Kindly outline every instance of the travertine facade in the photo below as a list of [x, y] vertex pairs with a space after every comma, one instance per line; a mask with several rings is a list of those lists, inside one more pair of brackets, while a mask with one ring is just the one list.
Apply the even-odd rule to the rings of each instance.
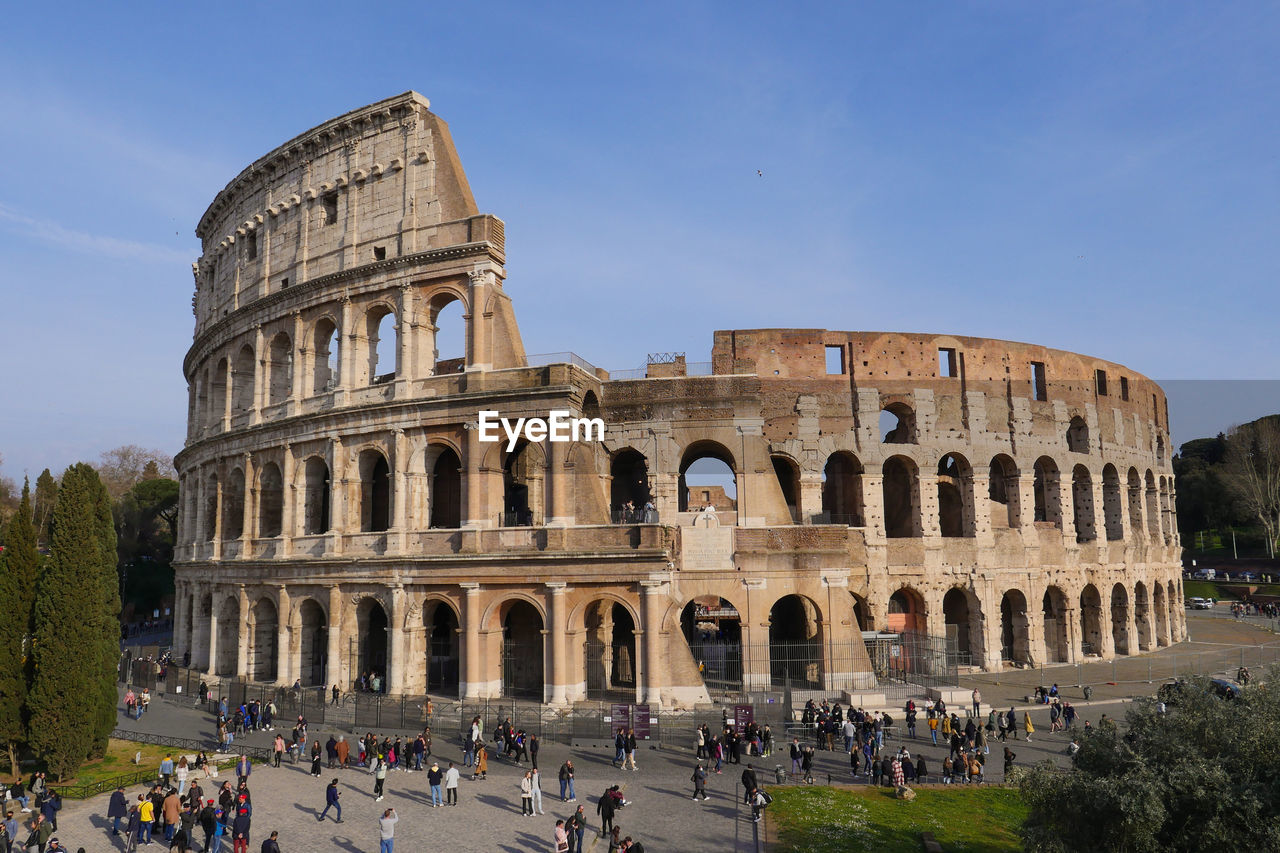
[[[360, 672], [382, 673], [391, 692], [445, 691], [476, 697], [529, 691], [554, 704], [623, 692], [654, 704], [683, 705], [706, 699], [702, 673], [755, 689], [788, 677], [829, 692], [874, 681], [860, 631], [915, 632], [948, 637], [953, 652], [980, 668], [1131, 653], [1185, 637], [1164, 394], [1153, 382], [1115, 363], [1025, 344], [950, 336], [796, 330], [717, 331], [710, 374], [692, 377], [682, 359], [652, 364], [643, 377], [614, 378], [575, 357], [529, 359], [505, 288], [503, 222], [478, 212], [445, 126], [413, 92], [334, 118], [251, 164], [219, 194], [198, 225], [205, 252], [196, 266], [195, 340], [183, 366], [190, 385], [188, 442], [177, 461], [182, 485], [176, 647], [211, 672], [273, 682], [350, 685]], [[566, 410], [607, 423], [604, 442], [482, 444], [474, 426], [482, 408], [513, 418]], [[703, 514], [683, 483], [689, 464], [709, 457], [729, 466], [737, 492]], [[451, 360], [436, 352], [437, 323], [453, 301], [461, 304], [466, 352]], [[717, 613], [730, 652], [696, 645]]]

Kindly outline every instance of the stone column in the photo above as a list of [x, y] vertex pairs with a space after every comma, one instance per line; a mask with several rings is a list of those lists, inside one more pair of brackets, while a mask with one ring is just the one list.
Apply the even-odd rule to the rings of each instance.
[[572, 491], [570, 481], [572, 469], [566, 468], [565, 444], [556, 442], [547, 442], [542, 445], [546, 451], [548, 475], [550, 479], [551, 506], [544, 514], [547, 526], [571, 526], [574, 522], [574, 512]]
[[1074, 497], [1071, 472], [1059, 470], [1058, 491], [1061, 525], [1064, 541], [1069, 546], [1074, 546], [1077, 539], [1077, 532], [1074, 520]]
[[264, 350], [264, 335], [260, 322], [253, 325], [255, 338], [254, 349], [255, 356], [254, 363], [254, 389], [250, 419], [250, 424], [257, 424], [261, 422], [261, 417], [265, 402], [269, 398], [264, 380], [264, 364], [266, 360]]
[[644, 625], [643, 633], [645, 702], [651, 705], [660, 707], [662, 703], [661, 687], [664, 681], [661, 642], [661, 618], [667, 596], [665, 594], [665, 582], [661, 580], [640, 581], [642, 596], [642, 618]]
[[1083, 661], [1083, 655], [1080, 624], [1078, 608], [1068, 603], [1062, 617], [1066, 623], [1067, 655], [1069, 663], [1077, 663]]
[[464, 594], [461, 630], [463, 634], [462, 655], [463, 684], [460, 686], [465, 699], [481, 698], [482, 663], [480, 649], [480, 625], [481, 617], [480, 594], [480, 584], [475, 582], [464, 582], [460, 584]]
[[938, 509], [938, 479], [936, 474], [921, 472], [918, 477], [919, 507], [918, 505], [920, 530], [922, 536], [936, 538], [941, 536]]
[[[464, 493], [464, 516], [461, 526], [471, 528], [491, 526], [486, 523], [484, 493], [481, 474], [481, 456], [484, 450], [480, 443], [477, 429], [465, 429], [464, 433], [465, 443], [464, 451], [462, 488]], [[553, 446], [548, 442], [547, 447]]]
[[222, 547], [222, 536], [224, 505], [223, 497], [224, 491], [224, 477], [219, 476], [217, 480], [216, 493], [214, 526], [211, 553], [211, 558], [216, 561], [221, 559]]
[[568, 704], [566, 687], [568, 679], [567, 673], [566, 644], [565, 634], [567, 627], [565, 596], [566, 582], [546, 582], [549, 644], [546, 671], [550, 674], [547, 700], [551, 705], [562, 706]]
[[355, 332], [353, 328], [353, 311], [350, 297], [345, 295], [341, 300], [341, 315], [338, 336], [340, 350], [339, 355], [339, 370], [338, 383], [334, 391], [335, 405], [345, 404], [347, 394], [354, 382], [355, 348]]
[[408, 524], [408, 510], [411, 494], [409, 470], [409, 459], [410, 455], [409, 444], [403, 429], [395, 429], [393, 441], [393, 464], [392, 515], [391, 526], [393, 533], [388, 536], [388, 549], [393, 553], [402, 553], [405, 549]]
[[281, 554], [286, 557], [291, 555], [293, 537], [299, 534], [297, 519], [297, 491], [295, 481], [295, 462], [291, 444], [287, 442], [283, 445], [282, 475], [283, 485], [282, 484]]
[[389, 663], [387, 692], [403, 693], [405, 665], [405, 653], [404, 632], [406, 596], [403, 586], [395, 583], [391, 588], [391, 611], [389, 615], [388, 648]]
[[341, 555], [343, 551], [344, 534], [347, 528], [345, 479], [346, 475], [346, 454], [341, 437], [333, 437], [330, 441], [330, 491], [330, 519], [328, 551], [334, 555]]
[[174, 637], [173, 641], [174, 657], [176, 661], [180, 663], [183, 657], [183, 653], [189, 650], [188, 632], [190, 623], [189, 596], [184, 582], [175, 580], [175, 600], [173, 614]]
[[867, 537], [883, 541], [886, 537], [883, 484], [883, 476], [879, 474], [864, 473], [860, 479], [862, 484], [864, 525]]
[[249, 602], [246, 587], [242, 584], [237, 584], [239, 622], [238, 631], [238, 642], [236, 662], [236, 676], [243, 679], [248, 677], [248, 660], [250, 641], [248, 620], [249, 616]]
[[[744, 578], [746, 608], [741, 610], [743, 691], [770, 690], [772, 685], [771, 664], [769, 653], [769, 608], [763, 604], [768, 579], [762, 578]], [[763, 618], [757, 620], [752, 617], [757, 610], [763, 610]]]
[[989, 475], [976, 473], [971, 476], [969, 486], [971, 490], [972, 501], [971, 506], [972, 518], [965, 521], [973, 526], [965, 529], [972, 529], [974, 537], [980, 542], [990, 544], [993, 540], [991, 517], [994, 503], [990, 498], [990, 480]]
[[476, 269], [469, 273], [469, 284], [468, 314], [466, 318], [466, 371], [491, 369], [491, 346], [488, 325], [486, 321], [485, 308], [488, 302], [493, 273], [488, 269]]
[[248, 559], [252, 554], [252, 543], [256, 533], [257, 521], [255, 509], [258, 490], [255, 485], [255, 472], [252, 453], [244, 453], [243, 458], [243, 465], [244, 471], [241, 544], [239, 556], [241, 560]]
[[206, 655], [205, 664], [205, 671], [211, 675], [217, 675], [218, 634], [218, 596], [216, 588], [211, 588], [210, 597], [210, 609], [207, 640], [204, 649]]
[[290, 616], [291, 604], [289, 592], [285, 584], [276, 584], [277, 600], [277, 637], [276, 648], [277, 654], [276, 683], [282, 686], [291, 686], [296, 677], [294, 673], [298, 668], [294, 661], [291, 646]]
[[202, 469], [195, 476], [188, 479], [195, 484], [191, 488], [195, 503], [193, 510], [193, 524], [187, 527], [185, 540], [190, 546], [189, 559], [195, 559], [200, 549], [200, 545], [204, 540], [204, 534], [206, 526], [206, 502], [204, 493], [207, 486]]
[[286, 410], [288, 415], [292, 416], [300, 413], [301, 403], [304, 397], [304, 384], [307, 349], [305, 345], [305, 332], [300, 311], [292, 312], [293, 327], [291, 348], [293, 360], [291, 374], [290, 393]]
[[329, 586], [327, 645], [326, 689], [337, 683], [344, 694], [350, 688], [343, 674], [341, 660], [342, 618], [342, 599], [340, 587], [336, 584]]
[[416, 341], [414, 317], [415, 303], [415, 292], [409, 284], [400, 285], [399, 309], [397, 316], [397, 339], [396, 396], [400, 397], [407, 392], [409, 382], [417, 378], [414, 371], [416, 360], [414, 353]]

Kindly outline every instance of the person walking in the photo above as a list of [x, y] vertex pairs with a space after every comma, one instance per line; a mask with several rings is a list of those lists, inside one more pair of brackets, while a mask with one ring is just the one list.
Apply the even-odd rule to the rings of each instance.
[[1031, 735], [1035, 730], [1030, 716], [1029, 711], [1024, 711], [1024, 725], [1027, 743], [1031, 742]]
[[379, 853], [393, 853], [394, 847], [394, 829], [398, 819], [394, 808], [387, 808], [379, 820], [379, 834], [380, 844]]
[[261, 849], [261, 853], [282, 853], [278, 841], [278, 831], [273, 831], [270, 835], [268, 839], [263, 842]]
[[635, 756], [637, 745], [634, 729], [628, 729], [626, 737], [626, 763], [630, 765], [630, 770], [635, 771], [638, 769], [636, 765]]
[[379, 754], [374, 770], [375, 784], [373, 791], [375, 795], [375, 801], [381, 801], [384, 797], [384, 785], [388, 770], [388, 766], [386, 760]]
[[538, 814], [546, 814], [543, 809], [540, 772], [535, 765], [530, 772], [530, 776], [532, 796], [532, 806]]
[[[120, 836], [121, 821], [128, 818], [129, 812], [128, 804], [123, 787], [117, 787], [110, 797], [107, 813], [107, 818], [112, 821], [112, 836]], [[3, 852], [8, 853], [7, 849]]]
[[323, 821], [330, 808], [334, 809], [336, 813], [336, 823], [343, 823], [340, 799], [340, 793], [338, 789], [338, 779], [335, 777], [327, 787], [326, 792], [326, 804], [322, 812], [317, 815], [317, 821]]
[[707, 772], [705, 766], [700, 762], [695, 765], [691, 780], [694, 785], [694, 792], [691, 799], [701, 801], [709, 799], [705, 789], [707, 777]]
[[522, 815], [533, 816], [532, 801], [532, 787], [530, 777], [530, 772], [526, 771], [520, 780], [519, 785], [520, 791], [521, 811]]
[[605, 837], [613, 826], [613, 821], [616, 811], [616, 803], [610, 791], [606, 790], [600, 797], [597, 806], [597, 810], [602, 822], [600, 832], [600, 837]]
[[443, 806], [443, 800], [441, 790], [441, 786], [444, 776], [437, 762], [433, 762], [428, 771], [428, 780], [432, 801], [431, 805], [434, 808]]
[[449, 765], [444, 777], [444, 781], [447, 805], [453, 806], [457, 806], [457, 794], [460, 777], [460, 772], [451, 761]]

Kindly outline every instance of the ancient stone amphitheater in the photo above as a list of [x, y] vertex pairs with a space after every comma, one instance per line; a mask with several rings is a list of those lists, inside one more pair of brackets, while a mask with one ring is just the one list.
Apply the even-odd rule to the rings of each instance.
[[[1138, 653], [1185, 637], [1165, 398], [1157, 384], [1117, 363], [1028, 344], [942, 335], [775, 329], [715, 332], [710, 364], [654, 354], [640, 370], [608, 373], [571, 354], [526, 355], [505, 281], [504, 222], [477, 209], [446, 125], [412, 91], [340, 116], [292, 139], [246, 168], [220, 192], [197, 225], [204, 252], [195, 266], [195, 338], [183, 366], [190, 388], [188, 437], [178, 461], [182, 488], [175, 645], [200, 671], [270, 683], [350, 686], [374, 674], [385, 692], [486, 697], [528, 694], [554, 705], [610, 696], [671, 707], [706, 701], [709, 688], [760, 690], [783, 685], [832, 694], [943, 667], [990, 669]], [[482, 409], [513, 419], [563, 410], [606, 423], [604, 441], [489, 443], [476, 427]], [[450, 324], [458, 326], [459, 353], [440, 353]]]

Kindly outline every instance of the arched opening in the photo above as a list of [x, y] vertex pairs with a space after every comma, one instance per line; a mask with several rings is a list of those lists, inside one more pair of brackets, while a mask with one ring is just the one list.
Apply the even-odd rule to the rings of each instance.
[[1087, 584], [1081, 592], [1080, 601], [1080, 610], [1082, 651], [1083, 655], [1100, 655], [1102, 648], [1102, 606], [1099, 592], [1093, 584]]
[[1089, 429], [1082, 417], [1074, 416], [1070, 422], [1066, 434], [1067, 451], [1079, 453], [1089, 453]]
[[543, 699], [544, 677], [543, 619], [533, 604], [523, 601], [514, 601], [505, 606], [506, 611], [502, 621], [503, 631], [502, 662], [503, 696]]
[[272, 338], [268, 351], [269, 403], [275, 405], [287, 401], [292, 391], [293, 354], [291, 341], [288, 335], [282, 332]]
[[1124, 586], [1118, 583], [1113, 586], [1110, 603], [1112, 627], [1113, 645], [1116, 653], [1126, 655], [1131, 654], [1128, 637], [1129, 613], [1128, 593]]
[[540, 522], [535, 516], [535, 509], [541, 510], [540, 500], [543, 478], [543, 459], [540, 449], [523, 440], [510, 453], [504, 451], [503, 473], [504, 493], [504, 513], [501, 526], [530, 526]]
[[989, 471], [990, 522], [993, 528], [1020, 528], [1019, 479], [1019, 472], [1013, 458], [1000, 453], [991, 460]]
[[439, 293], [430, 301], [430, 318], [433, 329], [432, 375], [454, 374], [463, 371], [466, 365], [466, 323], [463, 303], [450, 293]]
[[247, 345], [243, 345], [235, 358], [232, 381], [232, 417], [248, 412], [254, 408], [255, 357], [253, 349]]
[[635, 622], [629, 610], [618, 602], [603, 600], [589, 604], [585, 616], [586, 642], [584, 646], [586, 683], [589, 698], [607, 698], [610, 694], [623, 693], [633, 696], [636, 686], [636, 649]]
[[232, 598], [224, 598], [220, 604], [217, 626], [217, 647], [215, 669], [215, 675], [222, 677], [234, 677], [237, 673], [237, 665], [240, 622], [239, 606], [237, 600]]
[[204, 490], [204, 516], [203, 520], [204, 526], [203, 534], [205, 542], [213, 542], [217, 537], [217, 515], [219, 507], [219, 482], [216, 475], [210, 475]]
[[1035, 502], [1035, 521], [1051, 523], [1059, 528], [1062, 526], [1060, 473], [1056, 464], [1050, 457], [1041, 457], [1035, 461], [1033, 487]]
[[822, 519], [828, 523], [862, 528], [865, 524], [864, 517], [862, 483], [863, 468], [856, 456], [843, 450], [829, 455], [823, 470]]
[[926, 633], [926, 617], [923, 597], [911, 587], [903, 587], [892, 594], [888, 604], [888, 617], [887, 630], [892, 633]]
[[1001, 601], [1001, 656], [1004, 661], [1023, 664], [1030, 664], [1029, 623], [1026, 598], [1020, 590], [1012, 589], [1005, 592]]
[[882, 465], [882, 482], [884, 509], [885, 533], [888, 538], [908, 538], [921, 536], [919, 487], [918, 468], [912, 460], [901, 456], [893, 456]]
[[325, 668], [327, 651], [327, 622], [323, 608], [314, 600], [308, 598], [300, 603], [299, 612], [300, 635], [299, 639], [300, 669], [298, 677], [305, 686], [324, 685], [326, 676]]
[[249, 665], [248, 670], [251, 680], [261, 682], [274, 682], [277, 677], [277, 668], [278, 648], [277, 644], [278, 632], [277, 610], [273, 601], [268, 598], [262, 598], [256, 603], [251, 612], [252, 624]]
[[982, 661], [982, 621], [979, 603], [974, 596], [961, 588], [952, 588], [944, 595], [943, 610], [949, 664], [960, 666], [980, 665]]
[[1067, 614], [1067, 599], [1062, 590], [1055, 586], [1049, 586], [1044, 595], [1042, 605], [1046, 657], [1048, 663], [1067, 663], [1070, 659], [1069, 628]]
[[1107, 541], [1117, 541], [1123, 539], [1123, 502], [1118, 472], [1114, 465], [1108, 463], [1103, 470], [1103, 503], [1105, 532]]
[[[193, 621], [193, 638], [196, 625], [200, 626], [200, 636], [203, 638], [214, 639], [207, 634], [212, 624], [211, 620], [214, 612], [212, 596], [209, 593], [194, 599], [195, 609], [197, 620]], [[215, 671], [215, 662], [209, 659], [208, 653], [209, 649], [207, 645], [202, 651], [202, 655], [198, 657], [193, 654], [193, 665], [197, 668], [211, 673]]]
[[964, 537], [973, 535], [972, 488], [972, 470], [965, 458], [957, 454], [946, 454], [939, 462], [937, 473], [938, 518], [940, 533], [942, 537]]
[[621, 524], [634, 523], [657, 523], [656, 510], [650, 506], [652, 499], [649, 483], [646, 458], [636, 450], [628, 448], [613, 454], [611, 461], [610, 510], [613, 523]]
[[327, 318], [323, 318], [317, 322], [314, 331], [312, 361], [313, 384], [312, 391], [317, 395], [330, 392], [338, 385], [340, 350], [339, 338], [335, 324]]
[[871, 631], [875, 630], [869, 605], [865, 598], [855, 593], [851, 593], [853, 608], [853, 614], [855, 627], [857, 631]]
[[208, 418], [207, 423], [212, 426], [220, 426], [226, 414], [227, 394], [227, 387], [229, 367], [227, 358], [221, 358], [211, 373]]
[[331, 489], [330, 475], [328, 465], [322, 458], [314, 456], [307, 459], [304, 470], [304, 531], [306, 535], [316, 535], [328, 532], [331, 525], [330, 511]]
[[1170, 498], [1170, 490], [1168, 480], [1162, 475], [1159, 479], [1159, 490], [1160, 512], [1161, 534], [1166, 541], [1171, 541], [1174, 531]]
[[1135, 619], [1139, 651], [1146, 651], [1152, 648], [1152, 635], [1151, 612], [1147, 589], [1143, 582], [1139, 581], [1135, 585], [1134, 593], [1135, 609]]
[[891, 444], [913, 444], [917, 443], [915, 413], [906, 403], [896, 402], [883, 407], [879, 417], [879, 429], [882, 443]]
[[1166, 599], [1162, 584], [1156, 581], [1153, 585], [1153, 606], [1155, 617], [1156, 644], [1160, 647], [1168, 646], [1170, 642], [1168, 611], [1166, 604]]
[[239, 539], [243, 534], [245, 495], [244, 472], [239, 468], [234, 468], [229, 475], [223, 493], [222, 532], [224, 541]]
[[1182, 602], [1178, 587], [1173, 580], [1167, 582], [1168, 629], [1171, 643], [1179, 641], [1179, 615], [1182, 611]]
[[429, 527], [454, 529], [461, 527], [461, 463], [457, 454], [448, 446], [439, 449], [431, 469]]
[[731, 691], [741, 690], [743, 682], [741, 635], [741, 620], [739, 612], [733, 604], [726, 600], [713, 595], [696, 598], [687, 603], [681, 612], [681, 628], [693, 658], [697, 663], [706, 687]]
[[279, 467], [271, 461], [263, 466], [259, 475], [259, 537], [270, 538], [281, 536], [283, 528], [283, 502], [284, 496], [283, 481]]
[[397, 371], [397, 326], [396, 317], [389, 307], [379, 305], [369, 311], [366, 317], [366, 332], [368, 340], [368, 384], [378, 384], [395, 379]]
[[452, 607], [443, 601], [432, 600], [425, 603], [423, 610], [423, 623], [427, 636], [426, 684], [428, 691], [456, 694], [459, 686], [459, 619]]
[[356, 664], [354, 679], [365, 676], [365, 684], [372, 685], [373, 676], [378, 676], [379, 692], [388, 692], [387, 677], [390, 663], [388, 638], [389, 632], [389, 621], [386, 611], [379, 601], [367, 597], [362, 599], [356, 609], [357, 633], [355, 640]]
[[804, 689], [820, 689], [822, 685], [822, 653], [821, 616], [813, 602], [802, 596], [791, 594], [780, 598], [771, 606], [769, 626], [769, 650], [772, 682], [775, 687], [792, 687]]
[[771, 459], [773, 468], [790, 518], [793, 523], [801, 523], [800, 472], [795, 462], [785, 456], [773, 455]]
[[1161, 523], [1157, 489], [1154, 474], [1148, 469], [1145, 476], [1146, 484], [1146, 496], [1147, 526], [1149, 537], [1152, 541], [1159, 541], [1162, 537], [1160, 525]]
[[1143, 491], [1141, 476], [1135, 468], [1130, 468], [1127, 476], [1129, 525], [1131, 533], [1134, 537], [1140, 537], [1144, 535], [1144, 527], [1142, 513]]
[[392, 509], [392, 497], [390, 472], [387, 460], [380, 451], [369, 449], [361, 452], [358, 460], [361, 483], [361, 530], [365, 532], [381, 532], [389, 529]]
[[690, 445], [683, 454], [679, 472], [678, 486], [679, 512], [698, 511], [710, 505], [717, 512], [734, 513], [737, 507], [736, 494], [735, 466], [733, 456], [722, 445], [709, 441], [699, 441]]
[[1084, 465], [1077, 465], [1073, 469], [1072, 478], [1073, 516], [1077, 543], [1096, 541], [1095, 512], [1091, 473]]

